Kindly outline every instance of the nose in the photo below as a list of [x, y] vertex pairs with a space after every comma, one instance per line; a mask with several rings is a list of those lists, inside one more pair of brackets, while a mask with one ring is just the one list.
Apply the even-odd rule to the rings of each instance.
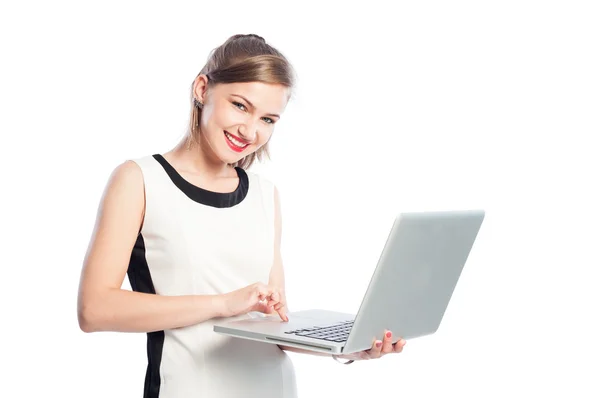
[[248, 123], [240, 125], [238, 129], [238, 133], [240, 137], [248, 142], [253, 143], [256, 139], [258, 132], [254, 122], [248, 122]]

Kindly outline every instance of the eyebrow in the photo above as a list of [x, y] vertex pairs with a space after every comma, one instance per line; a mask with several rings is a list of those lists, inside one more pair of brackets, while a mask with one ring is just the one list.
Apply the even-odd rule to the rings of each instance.
[[[237, 94], [231, 94], [234, 96], [241, 98], [249, 104], [252, 108], [256, 109], [256, 108], [248, 99], [241, 95]], [[272, 117], [280, 118], [280, 116], [281, 115], [270, 113], [266, 115], [269, 116], [274, 116]]]

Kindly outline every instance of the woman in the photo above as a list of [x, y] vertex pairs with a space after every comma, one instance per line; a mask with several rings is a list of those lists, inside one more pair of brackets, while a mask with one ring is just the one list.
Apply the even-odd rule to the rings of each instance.
[[[191, 95], [192, 109], [188, 134], [171, 151], [124, 162], [115, 169], [106, 187], [82, 271], [78, 300], [78, 316], [81, 329], [86, 332], [100, 331], [147, 332], [148, 364], [143, 397], [182, 398], [196, 396], [225, 397], [255, 396], [266, 397], [296, 397], [296, 384], [293, 365], [284, 350], [303, 352], [297, 349], [227, 337], [213, 332], [214, 322], [221, 318], [242, 319], [254, 311], [278, 317], [285, 323], [287, 310], [283, 269], [280, 252], [281, 218], [277, 190], [270, 181], [245, 170], [267, 153], [267, 144], [290, 98], [294, 83], [293, 70], [284, 56], [257, 35], [233, 35], [224, 44], [212, 51], [209, 60], [193, 82]], [[365, 352], [341, 357], [351, 360], [377, 358], [387, 353], [401, 351], [404, 343], [392, 345], [392, 335], [388, 333]], [[127, 273], [133, 291], [120, 289]]]

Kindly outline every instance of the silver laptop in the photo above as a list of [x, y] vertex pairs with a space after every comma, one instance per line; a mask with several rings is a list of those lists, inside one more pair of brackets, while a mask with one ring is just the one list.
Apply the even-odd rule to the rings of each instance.
[[375, 339], [381, 339], [386, 329], [391, 330], [395, 340], [401, 337], [407, 340], [435, 333], [438, 329], [486, 213], [482, 210], [449, 211], [400, 213], [396, 217], [357, 314], [350, 314], [318, 309], [288, 313], [289, 322], [284, 322], [278, 316], [265, 316], [233, 321], [224, 321], [214, 325], [214, 332], [236, 337], [334, 354], [347, 354], [371, 348]]

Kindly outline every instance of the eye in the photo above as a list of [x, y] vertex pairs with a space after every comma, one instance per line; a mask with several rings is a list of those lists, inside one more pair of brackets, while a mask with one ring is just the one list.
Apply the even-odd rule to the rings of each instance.
[[231, 103], [239, 109], [242, 110], [246, 110], [246, 109], [245, 105], [244, 105], [238, 102], [234, 101]]
[[[246, 107], [244, 104], [234, 101], [232, 101], [232, 104], [239, 109], [243, 111], [246, 111]], [[271, 118], [265, 117], [264, 117], [265, 118], [261, 118], [268, 124], [272, 124], [276, 122]]]

